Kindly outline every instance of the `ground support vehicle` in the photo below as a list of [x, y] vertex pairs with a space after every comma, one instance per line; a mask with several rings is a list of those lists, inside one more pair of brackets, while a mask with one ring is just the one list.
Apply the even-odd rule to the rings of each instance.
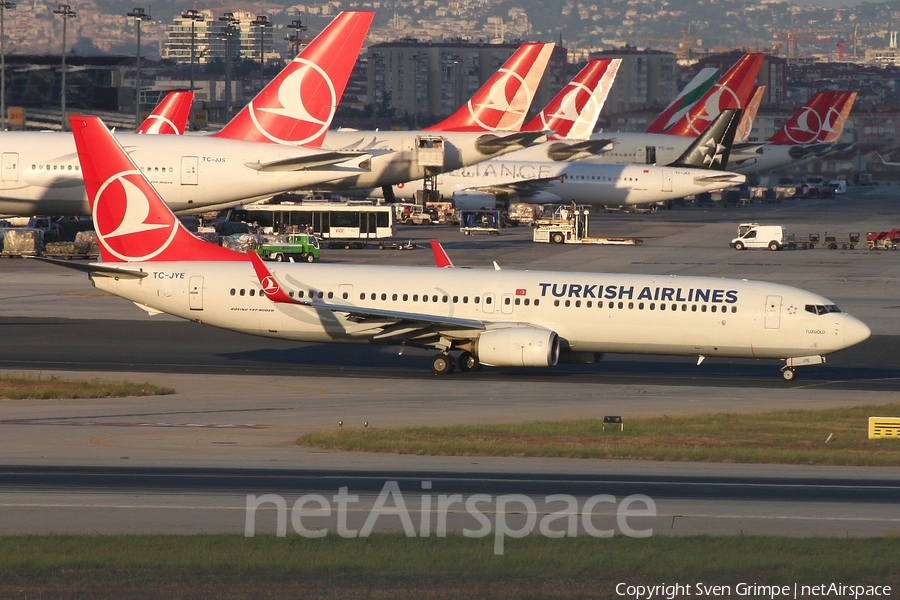
[[900, 244], [900, 229], [894, 229], [890, 231], [874, 232], [868, 232], [866, 236], [866, 242], [868, 250], [896, 250]]
[[790, 249], [794, 249], [798, 248], [805, 249], [813, 249], [820, 244], [821, 238], [820, 234], [814, 233], [807, 235], [805, 239], [792, 233], [786, 236], [786, 246]]
[[590, 211], [583, 207], [576, 207], [574, 210], [568, 207], [558, 207], [552, 216], [539, 219], [534, 222], [533, 241], [538, 242], [561, 244], [566, 243], [620, 245], [641, 245], [643, 241], [635, 238], [613, 237], [591, 237], [589, 230], [590, 224], [589, 219]]
[[440, 224], [440, 218], [436, 210], [416, 204], [409, 205], [405, 205], [398, 211], [398, 220], [401, 224], [424, 225]]
[[273, 260], [279, 262], [313, 262], [320, 258], [320, 247], [318, 239], [314, 235], [302, 234], [291, 234], [275, 241], [263, 243], [256, 252], [265, 260]]
[[462, 210], [460, 213], [460, 231], [466, 235], [473, 235], [476, 233], [483, 233], [499, 235], [502, 226], [500, 210]]
[[851, 233], [845, 238], [840, 238], [836, 236], [830, 236], [826, 234], [824, 244], [828, 249], [835, 250], [839, 248], [844, 250], [849, 249], [851, 250], [856, 248], [859, 244], [860, 238], [860, 233]]
[[764, 248], [774, 251], [782, 250], [785, 246], [790, 247], [791, 242], [787, 235], [784, 227], [779, 225], [761, 225], [757, 223], [744, 223], [739, 225], [738, 231], [739, 236], [731, 240], [730, 246], [738, 251], [746, 249]]

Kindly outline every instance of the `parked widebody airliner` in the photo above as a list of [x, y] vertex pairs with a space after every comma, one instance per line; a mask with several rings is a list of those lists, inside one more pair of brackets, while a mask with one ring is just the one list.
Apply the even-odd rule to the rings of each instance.
[[824, 356], [869, 338], [869, 327], [818, 294], [787, 286], [761, 282], [700, 277], [538, 271], [447, 269], [369, 265], [279, 263], [271, 268], [255, 255], [234, 252], [198, 239], [185, 230], [131, 158], [96, 117], [70, 117], [94, 218], [102, 262], [86, 264], [58, 261], [61, 265], [87, 272], [94, 286], [132, 301], [150, 313], [166, 313], [210, 325], [254, 335], [300, 341], [404, 345], [435, 349], [431, 365], [434, 373], [449, 373], [457, 362], [463, 371], [484, 365], [504, 367], [551, 367], [563, 360], [586, 361], [603, 352], [782, 359], [784, 379], [794, 379], [796, 365], [824, 363]]
[[[254, 199], [262, 199], [286, 191], [317, 186], [348, 174], [368, 172], [371, 158], [384, 152], [339, 152], [292, 145], [266, 144], [209, 136], [144, 135], [128, 133], [116, 133], [120, 140], [149, 179], [162, 191], [174, 210], [181, 212], [200, 212]], [[31, 215], [36, 214], [75, 215], [90, 214], [72, 134], [49, 132], [1, 132], [0, 137], [0, 215]], [[334, 105], [335, 86], [342, 91], [373, 18], [372, 12], [345, 12], [340, 15], [287, 66], [277, 78], [260, 93], [260, 97], [292, 97], [306, 90], [312, 103]], [[261, 108], [263, 114], [280, 115], [278, 108]], [[310, 71], [319, 77], [314, 83]], [[299, 122], [293, 118], [291, 122], [299, 128]], [[323, 78], [330, 82], [323, 86]]]
[[[723, 112], [704, 134], [698, 138], [670, 166], [601, 164], [589, 162], [532, 161], [512, 159], [517, 153], [508, 158], [493, 159], [476, 165], [438, 176], [437, 188], [444, 198], [453, 198], [457, 208], [476, 208], [495, 205], [498, 198], [529, 202], [571, 202], [588, 205], [621, 205], [642, 204], [672, 200], [699, 193], [719, 190], [746, 182], [746, 176], [721, 170], [728, 160], [728, 152], [740, 118], [740, 111], [729, 110]], [[414, 183], [393, 189], [394, 197], [413, 197], [418, 186]], [[380, 190], [372, 190], [371, 194], [378, 197]]]

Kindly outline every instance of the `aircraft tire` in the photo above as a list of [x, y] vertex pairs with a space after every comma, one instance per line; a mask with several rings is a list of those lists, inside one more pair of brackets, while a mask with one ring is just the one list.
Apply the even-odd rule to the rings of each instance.
[[796, 377], [796, 370], [792, 368], [786, 368], [782, 370], [782, 376], [784, 380], [789, 382], [794, 380]]
[[451, 373], [453, 369], [453, 362], [448, 354], [438, 354], [432, 357], [431, 364], [431, 369], [434, 374], [439, 375], [445, 375]]
[[465, 351], [460, 354], [458, 361], [458, 366], [460, 371], [463, 372], [475, 371], [480, 370], [480, 363], [473, 353]]

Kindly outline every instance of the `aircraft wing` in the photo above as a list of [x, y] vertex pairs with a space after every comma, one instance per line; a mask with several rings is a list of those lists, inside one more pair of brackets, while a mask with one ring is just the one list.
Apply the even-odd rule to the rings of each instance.
[[381, 329], [380, 333], [373, 335], [373, 339], [382, 340], [391, 339], [399, 341], [436, 334], [441, 330], [462, 330], [481, 331], [486, 329], [486, 323], [478, 320], [443, 316], [427, 315], [411, 312], [362, 307], [295, 298], [284, 291], [281, 284], [271, 273], [257, 253], [250, 251], [248, 254], [264, 293], [269, 300], [277, 304], [294, 304], [348, 315], [348, 319], [368, 329]]
[[293, 157], [264, 163], [259, 161], [255, 162], [244, 162], [245, 166], [251, 169], [262, 172], [285, 172], [322, 169], [333, 169], [340, 164], [355, 158], [367, 157], [367, 159], [360, 162], [356, 169], [350, 168], [350, 170], [369, 171], [368, 158], [370, 153], [360, 152], [334, 151], [332, 152], [324, 152], [311, 155]]
[[150, 274], [142, 270], [137, 270], [95, 263], [83, 263], [49, 258], [36, 256], [26, 257], [26, 258], [38, 260], [59, 266], [87, 273], [92, 275], [96, 275], [120, 278], [125, 278], [138, 279], [146, 277]]
[[562, 176], [556, 177], [538, 178], [513, 182], [480, 186], [471, 186], [464, 191], [476, 191], [494, 194], [504, 194], [517, 195], [521, 197], [527, 197], [536, 195], [540, 192], [546, 192], [546, 188], [553, 183], [562, 181]]

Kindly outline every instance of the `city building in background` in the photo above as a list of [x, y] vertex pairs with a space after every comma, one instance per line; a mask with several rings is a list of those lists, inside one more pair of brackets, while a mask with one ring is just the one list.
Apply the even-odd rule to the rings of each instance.
[[[397, 41], [370, 45], [367, 52], [368, 104], [373, 105], [379, 113], [411, 117], [420, 125], [428, 124], [451, 114], [468, 100], [486, 82], [519, 47], [519, 42], [493, 44], [455, 40], [436, 42], [420, 42], [414, 39], [404, 39]], [[540, 110], [567, 82], [566, 49], [556, 45], [533, 104], [534, 111]]]

